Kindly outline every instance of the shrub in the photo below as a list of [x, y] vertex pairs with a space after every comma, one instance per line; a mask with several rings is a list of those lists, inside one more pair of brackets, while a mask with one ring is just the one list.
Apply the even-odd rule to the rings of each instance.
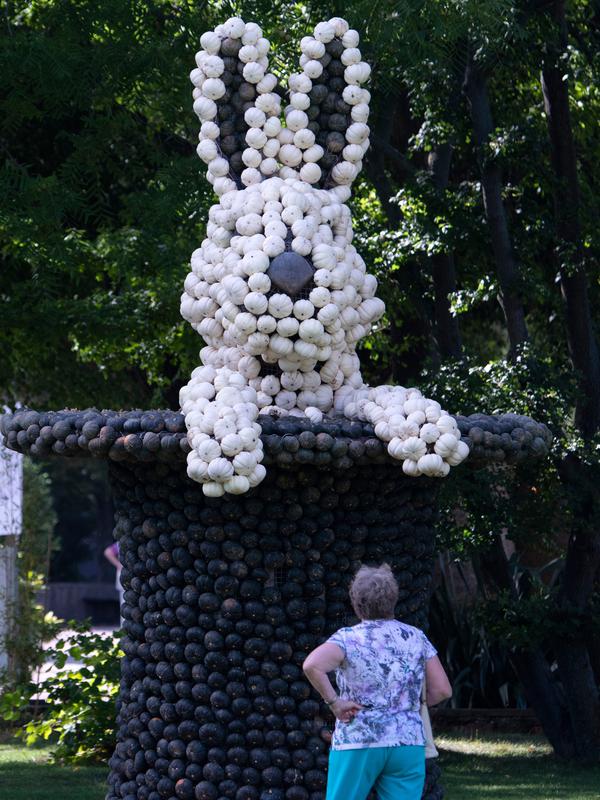
[[[115, 742], [116, 696], [118, 692], [121, 652], [119, 644], [120, 633], [103, 634], [93, 633], [87, 624], [70, 622], [67, 627], [74, 632], [66, 638], [58, 640], [53, 648], [45, 651], [46, 660], [53, 663], [55, 670], [37, 684], [33, 682], [24, 683], [5, 693], [0, 700], [0, 719], [6, 721], [23, 721], [18, 733], [29, 747], [41, 740], [52, 740], [55, 744], [52, 754], [55, 761], [76, 763], [105, 760], [113, 750]], [[69, 666], [68, 659], [79, 663], [75, 666]], [[45, 703], [38, 702], [37, 698], [42, 698]]]

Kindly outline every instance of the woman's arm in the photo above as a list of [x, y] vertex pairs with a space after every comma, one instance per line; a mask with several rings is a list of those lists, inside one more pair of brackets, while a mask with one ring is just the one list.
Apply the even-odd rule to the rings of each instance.
[[308, 680], [329, 706], [337, 719], [348, 723], [362, 707], [355, 702], [338, 698], [328, 677], [328, 673], [339, 667], [344, 659], [344, 653], [342, 649], [333, 643], [324, 643], [311, 652], [303, 662], [303, 670]]
[[428, 706], [433, 706], [452, 696], [452, 688], [444, 669], [438, 657], [434, 656], [426, 661], [425, 675], [426, 679], [426, 698]]
[[121, 565], [120, 561], [116, 555], [114, 551], [113, 545], [108, 545], [104, 551], [104, 555], [107, 559], [116, 569], [120, 569]]

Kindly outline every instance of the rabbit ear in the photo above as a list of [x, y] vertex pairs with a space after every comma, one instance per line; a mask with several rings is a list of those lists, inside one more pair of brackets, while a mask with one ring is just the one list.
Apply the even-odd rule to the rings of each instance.
[[208, 178], [219, 195], [236, 188], [241, 188], [260, 181], [264, 175], [274, 174], [278, 167], [260, 151], [267, 142], [270, 132], [276, 136], [281, 128], [279, 117], [281, 109], [276, 77], [268, 71], [268, 59], [269, 43], [256, 23], [246, 23], [238, 18], [232, 18], [212, 31], [204, 33], [200, 39], [201, 49], [196, 55], [197, 68], [191, 72], [190, 77], [193, 84], [194, 110], [202, 122], [197, 150], [199, 156], [208, 166]]
[[[363, 61], [358, 47], [360, 34], [349, 28], [348, 23], [339, 17], [316, 25], [313, 36], [304, 37], [301, 42], [302, 55], [300, 59], [301, 73], [290, 76], [288, 83], [290, 104], [285, 111], [288, 129], [295, 130], [294, 143], [301, 152], [298, 168], [302, 179], [321, 188], [348, 187], [342, 192], [349, 197], [349, 187], [361, 170], [363, 157], [369, 145], [369, 129], [368, 124], [370, 93], [360, 86], [370, 77], [370, 66]], [[279, 159], [285, 163], [283, 147]]]

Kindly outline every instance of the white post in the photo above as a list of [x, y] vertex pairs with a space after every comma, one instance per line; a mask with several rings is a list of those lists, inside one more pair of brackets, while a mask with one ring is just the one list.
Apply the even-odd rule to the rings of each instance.
[[22, 524], [23, 475], [22, 456], [4, 447], [0, 441], [0, 676], [11, 669], [11, 660], [6, 641], [12, 629], [13, 615], [17, 599], [17, 560], [18, 538], [21, 532]]

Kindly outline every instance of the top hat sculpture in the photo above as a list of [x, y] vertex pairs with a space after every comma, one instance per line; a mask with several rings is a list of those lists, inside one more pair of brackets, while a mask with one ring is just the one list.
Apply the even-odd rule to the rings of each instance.
[[300, 71], [289, 76], [287, 102], [283, 109], [276, 76], [269, 72], [269, 44], [258, 25], [234, 17], [203, 36], [192, 73], [194, 109], [201, 122], [197, 153], [208, 166], [207, 176], [220, 200], [210, 209], [205, 240], [193, 254], [180, 311], [207, 343], [200, 352], [201, 363], [179, 395], [191, 447], [187, 460], [188, 477], [203, 484], [205, 495], [241, 494], [264, 480], [260, 415], [301, 416], [317, 423], [326, 415], [341, 415], [369, 422], [408, 476], [444, 476], [470, 453], [453, 418], [417, 389], [397, 386], [368, 387], [362, 379], [356, 346], [386, 310], [376, 294], [377, 282], [354, 247], [352, 221], [347, 202], [369, 146], [369, 92], [365, 87], [371, 68], [361, 58], [358, 33], [339, 17], [321, 23], [301, 41]]
[[[108, 459], [116, 513], [114, 530], [123, 566], [123, 652], [115, 750], [110, 763], [108, 800], [324, 800], [328, 748], [320, 733], [326, 711], [302, 678], [301, 664], [309, 650], [352, 617], [346, 588], [360, 562], [388, 560], [398, 578], [400, 593], [396, 613], [411, 624], [426, 625], [435, 547], [435, 481], [416, 476], [443, 476], [467, 457], [470, 466], [515, 462], [546, 454], [551, 437], [546, 427], [519, 415], [452, 417], [414, 388], [364, 385], [355, 349], [384, 311], [375, 283], [352, 244], [352, 222], [347, 203], [368, 146], [369, 67], [361, 59], [358, 34], [339, 18], [321, 23], [301, 43], [300, 72], [289, 77], [288, 106], [283, 110], [275, 76], [268, 72], [269, 44], [257, 25], [234, 18], [203, 36], [192, 77], [195, 110], [201, 121], [199, 151], [220, 201], [210, 209], [206, 239], [193, 255], [181, 305], [182, 313], [204, 340], [201, 362], [181, 392], [181, 411], [22, 411], [2, 417], [1, 430], [9, 447], [33, 455], [95, 456]], [[424, 797], [440, 800], [439, 769], [430, 763]]]

